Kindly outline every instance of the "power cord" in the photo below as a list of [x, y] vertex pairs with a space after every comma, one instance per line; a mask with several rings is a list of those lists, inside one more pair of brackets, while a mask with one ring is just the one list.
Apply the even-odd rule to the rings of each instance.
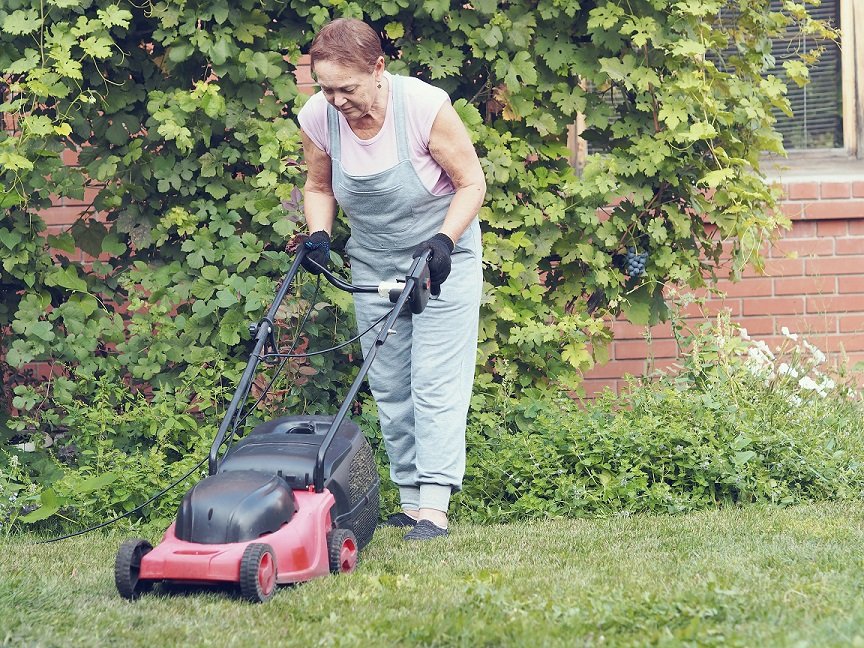
[[65, 535], [37, 542], [36, 544], [47, 544], [67, 539], [81, 535], [106, 527], [139, 511], [162, 496], [190, 476], [206, 462], [208, 458], [206, 457], [197, 464], [185, 474], [177, 480], [137, 507], [118, 516], [109, 520], [89, 528]]
[[[259, 356], [259, 360], [266, 362], [270, 358], [282, 360], [270, 381], [256, 401], [241, 418], [242, 409], [238, 411], [232, 431], [232, 436], [237, 429], [259, 405], [272, 387], [288, 359], [308, 357], [332, 352], [352, 344], [368, 333], [377, 325], [391, 314], [392, 309], [361, 333], [350, 339], [338, 345], [322, 350], [299, 354], [292, 353], [299, 342], [302, 331], [309, 316], [314, 307], [315, 300], [320, 288], [320, 273], [314, 295], [310, 301], [310, 305], [303, 317], [287, 354], [276, 353]], [[205, 457], [185, 474], [135, 508], [116, 517], [85, 529], [64, 535], [36, 542], [36, 544], [47, 544], [56, 542], [86, 534], [113, 524], [138, 512], [170, 491], [190, 476], [206, 462], [209, 457]]]

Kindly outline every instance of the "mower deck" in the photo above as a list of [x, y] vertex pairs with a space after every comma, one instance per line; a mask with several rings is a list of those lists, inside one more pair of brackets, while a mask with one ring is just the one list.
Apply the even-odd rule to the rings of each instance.
[[265, 543], [273, 549], [277, 558], [275, 582], [280, 585], [307, 581], [330, 572], [326, 531], [331, 528], [330, 511], [334, 501], [332, 494], [326, 490], [321, 493], [295, 490], [297, 510], [291, 521], [275, 532], [250, 541], [220, 544], [202, 544], [183, 541], [175, 537], [175, 522], [167, 530], [158, 546], [141, 558], [139, 580], [169, 581], [189, 583], [240, 582], [240, 565], [242, 556], [251, 543]]

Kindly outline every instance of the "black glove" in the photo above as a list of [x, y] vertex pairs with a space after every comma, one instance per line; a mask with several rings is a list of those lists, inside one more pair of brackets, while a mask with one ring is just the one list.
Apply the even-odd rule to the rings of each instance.
[[432, 256], [428, 263], [430, 273], [431, 293], [436, 296], [440, 294], [440, 287], [450, 274], [451, 268], [451, 255], [455, 247], [455, 243], [446, 234], [440, 233], [418, 245], [411, 256], [416, 259], [431, 250]]
[[314, 274], [318, 274], [321, 272], [320, 268], [313, 264], [312, 260], [325, 269], [328, 266], [330, 258], [330, 244], [331, 240], [329, 234], [325, 231], [321, 230], [313, 233], [304, 240], [303, 244], [308, 250], [301, 263], [306, 270]]

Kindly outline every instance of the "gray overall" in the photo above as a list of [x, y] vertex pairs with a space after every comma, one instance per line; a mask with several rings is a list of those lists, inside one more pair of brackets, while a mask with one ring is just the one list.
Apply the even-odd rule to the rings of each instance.
[[[479, 307], [482, 285], [480, 228], [476, 218], [457, 243], [452, 258], [452, 270], [437, 299], [431, 299], [423, 313], [412, 316], [407, 308], [396, 322], [395, 331], [382, 346], [367, 377], [378, 408], [381, 427], [390, 462], [391, 479], [399, 488], [403, 508], [431, 508], [447, 512], [450, 494], [460, 488], [465, 466], [465, 430], [476, 361]], [[400, 76], [390, 75], [399, 162], [389, 170], [366, 176], [350, 176], [342, 169], [339, 117], [334, 107], [328, 105], [333, 192], [349, 221], [351, 236], [345, 248], [351, 263], [352, 282], [369, 285], [404, 277], [413, 261], [411, 254], [417, 245], [439, 232], [453, 195], [434, 196], [418, 178], [410, 159]], [[363, 331], [391, 308], [391, 303], [375, 294], [356, 294], [354, 300], [358, 330]], [[372, 332], [361, 339], [364, 356], [373, 340]]]

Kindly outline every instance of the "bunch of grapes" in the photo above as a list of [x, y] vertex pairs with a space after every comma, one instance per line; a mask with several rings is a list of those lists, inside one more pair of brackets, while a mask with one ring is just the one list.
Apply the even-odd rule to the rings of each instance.
[[636, 253], [635, 248], [631, 246], [627, 248], [626, 254], [624, 255], [623, 264], [626, 274], [632, 277], [639, 277], [643, 275], [647, 264], [648, 252], [644, 251], [640, 253]]

